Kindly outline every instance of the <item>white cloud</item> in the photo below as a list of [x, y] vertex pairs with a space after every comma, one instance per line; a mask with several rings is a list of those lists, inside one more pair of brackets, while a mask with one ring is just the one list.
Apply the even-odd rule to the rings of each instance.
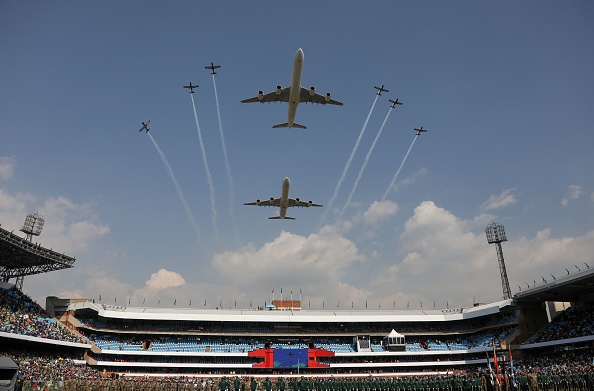
[[74, 253], [87, 250], [91, 243], [95, 240], [109, 232], [109, 227], [99, 222], [90, 204], [77, 204], [64, 197], [53, 197], [46, 200], [45, 202], [39, 209], [40, 214], [44, 217], [45, 223], [40, 240], [45, 247], [49, 246], [58, 249], [62, 251]]
[[3, 228], [10, 231], [14, 230], [17, 235], [24, 224], [26, 215], [34, 211], [38, 211], [45, 221], [40, 237], [33, 239], [45, 247], [52, 248], [59, 252], [70, 254], [87, 250], [92, 243], [109, 232], [109, 226], [99, 222], [91, 204], [77, 204], [64, 197], [54, 197], [46, 199], [39, 207], [37, 197], [28, 193], [12, 195], [0, 188], [0, 222]]
[[567, 206], [570, 201], [578, 199], [585, 192], [581, 186], [577, 185], [570, 185], [567, 190], [561, 201], [562, 206]]
[[513, 193], [514, 189], [505, 189], [498, 195], [491, 195], [484, 203], [480, 205], [480, 209], [485, 211], [503, 208], [516, 203], [517, 199]]
[[179, 274], [175, 272], [169, 271], [164, 269], [160, 269], [160, 270], [152, 274], [150, 279], [146, 283], [146, 287], [153, 290], [160, 290], [169, 287], [174, 287], [182, 285], [186, 283], [183, 277]]
[[283, 230], [277, 238], [258, 249], [251, 244], [238, 251], [216, 254], [213, 260], [213, 268], [227, 280], [232, 281], [239, 286], [258, 284], [262, 286], [277, 284], [277, 286], [283, 284], [287, 287], [305, 282], [311, 285], [331, 287], [339, 281], [347, 267], [354, 262], [361, 259], [355, 244], [347, 239], [334, 233], [330, 230], [326, 230], [321, 233], [317, 233], [304, 237]]
[[14, 172], [14, 168], [16, 164], [16, 160], [10, 157], [0, 157], [0, 179], [8, 179], [12, 178]]
[[399, 208], [398, 204], [394, 202], [389, 200], [383, 201], [374, 201], [366, 211], [364, 212], [363, 217], [367, 224], [373, 224], [378, 222], [384, 219], [394, 216], [397, 212]]

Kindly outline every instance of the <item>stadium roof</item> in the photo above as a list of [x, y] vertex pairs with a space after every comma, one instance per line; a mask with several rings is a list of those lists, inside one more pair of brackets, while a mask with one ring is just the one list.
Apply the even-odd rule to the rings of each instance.
[[543, 279], [543, 283], [534, 286], [515, 294], [512, 299], [519, 304], [540, 303], [547, 301], [562, 302], [578, 302], [583, 297], [594, 294], [594, 269], [589, 268], [575, 273], [568, 274], [561, 277], [553, 277], [549, 280]]
[[44, 273], [73, 267], [75, 261], [74, 257], [65, 256], [65, 255], [43, 247], [38, 244], [33, 243], [13, 233], [0, 228], [0, 278], [6, 281], [9, 279], [23, 276]]

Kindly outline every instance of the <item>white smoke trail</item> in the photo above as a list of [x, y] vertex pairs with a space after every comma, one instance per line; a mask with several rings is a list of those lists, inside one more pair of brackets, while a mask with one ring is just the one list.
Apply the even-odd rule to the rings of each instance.
[[346, 209], [349, 205], [356, 190], [359, 182], [368, 163], [371, 155], [380, 136], [393, 108], [391, 106], [371, 146], [370, 147], [351, 190], [347, 200], [340, 213], [337, 220], [341, 220], [342, 217]]
[[225, 167], [229, 185], [229, 209], [230, 215], [233, 220], [234, 216], [234, 184], [231, 172], [226, 146], [223, 129], [220, 111], [217, 89], [215, 79], [215, 75], [212, 73], [212, 77], [214, 89], [216, 104], [217, 113], [219, 125], [220, 136], [223, 152]]
[[195, 229], [196, 235], [199, 245], [202, 245], [201, 240], [200, 230], [198, 224], [193, 216], [192, 212], [186, 200], [183, 192], [173, 173], [172, 169], [166, 158], [164, 154], [160, 148], [151, 134], [147, 132], [156, 149], [159, 154], [164, 165], [177, 191], [179, 197], [185, 209], [188, 218], [194, 229]]
[[218, 237], [218, 229], [216, 224], [217, 216], [215, 205], [215, 201], [214, 186], [212, 181], [212, 177], [207, 163], [206, 154], [202, 137], [193, 95], [194, 94], [190, 94], [191, 99], [193, 108], [196, 126], [199, 140], [200, 146], [202, 153], [204, 166], [206, 174], [209, 187], [212, 215], [212, 226], [215, 236]]
[[396, 172], [391, 182], [381, 200], [382, 201], [384, 201], [387, 197], [390, 191], [394, 185], [399, 174], [408, 156], [411, 151], [414, 144], [418, 136], [418, 133], [413, 140], [399, 167]]
[[331, 209], [333, 204], [336, 199], [341, 186], [345, 178], [355, 153], [358, 147], [367, 125], [370, 117], [373, 111], [375, 105], [379, 96], [376, 93], [376, 96], [366, 119], [358, 137], [355, 144], [350, 156], [344, 168], [341, 176], [334, 191], [332, 198], [328, 201], [327, 207], [321, 217], [322, 223], [326, 222], [326, 217]]

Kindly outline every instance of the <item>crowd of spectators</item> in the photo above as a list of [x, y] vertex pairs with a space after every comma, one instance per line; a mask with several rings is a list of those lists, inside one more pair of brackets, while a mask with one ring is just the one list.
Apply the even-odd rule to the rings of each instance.
[[530, 342], [534, 343], [559, 340], [578, 337], [594, 335], [594, 306], [572, 306], [559, 315], [540, 332], [536, 336], [532, 338]]
[[10, 333], [70, 342], [85, 343], [84, 338], [75, 334], [52, 318], [35, 302], [29, 297], [14, 287], [10, 289], [0, 289], [0, 331]]
[[464, 371], [449, 370], [449, 374], [396, 376], [392, 374], [379, 372], [363, 373], [327, 373], [321, 377], [309, 374], [298, 375], [294, 372], [289, 376], [277, 373], [264, 377], [253, 378], [249, 375], [240, 376], [233, 373], [177, 374], [151, 374], [132, 373], [118, 374], [95, 370], [74, 354], [56, 353], [49, 350], [40, 350], [33, 352], [28, 349], [0, 349], [0, 355], [9, 355], [19, 366], [18, 378], [23, 390], [180, 390], [191, 389], [201, 391], [323, 391], [510, 391], [561, 390], [594, 390], [593, 350], [569, 351], [540, 355], [516, 361], [513, 377], [509, 365], [505, 368], [500, 367], [500, 374], [492, 376], [485, 364], [469, 367]]

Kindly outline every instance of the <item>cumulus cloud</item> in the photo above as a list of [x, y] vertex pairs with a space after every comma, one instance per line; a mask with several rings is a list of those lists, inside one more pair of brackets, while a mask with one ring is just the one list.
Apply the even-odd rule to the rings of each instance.
[[389, 200], [383, 201], [374, 201], [366, 211], [364, 212], [363, 217], [367, 224], [374, 224], [384, 219], [394, 216], [397, 212], [399, 207], [397, 203]]
[[0, 222], [5, 230], [14, 230], [17, 235], [23, 225], [26, 215], [34, 211], [38, 211], [45, 221], [40, 237], [35, 239], [45, 247], [53, 248], [60, 252], [73, 253], [87, 250], [92, 243], [99, 238], [109, 233], [109, 227], [100, 222], [91, 204], [78, 204], [65, 197], [52, 197], [41, 201], [41, 206], [37, 197], [29, 193], [10, 194], [7, 190], [0, 189]]
[[54, 197], [46, 199], [42, 206], [39, 207], [39, 212], [45, 219], [45, 223], [42, 234], [41, 240], [45, 246], [54, 247], [60, 251], [73, 252], [78, 252], [87, 250], [91, 243], [95, 240], [109, 232], [109, 227], [99, 222], [90, 204], [77, 204], [65, 197]]
[[160, 270], [152, 274], [150, 279], [146, 283], [146, 287], [153, 290], [160, 290], [169, 287], [174, 287], [182, 285], [186, 283], [183, 277], [179, 274], [175, 272], [166, 270], [161, 268]]
[[570, 201], [578, 199], [585, 192], [581, 186], [577, 185], [570, 185], [568, 188], [561, 201], [562, 206], [567, 206]]
[[517, 201], [517, 197], [513, 193], [514, 189], [505, 189], [498, 195], [491, 195], [484, 203], [480, 205], [480, 209], [485, 211], [503, 208], [515, 204]]
[[8, 157], [0, 157], [0, 179], [8, 179], [12, 178], [14, 172], [14, 168], [16, 164], [16, 162], [14, 158]]

